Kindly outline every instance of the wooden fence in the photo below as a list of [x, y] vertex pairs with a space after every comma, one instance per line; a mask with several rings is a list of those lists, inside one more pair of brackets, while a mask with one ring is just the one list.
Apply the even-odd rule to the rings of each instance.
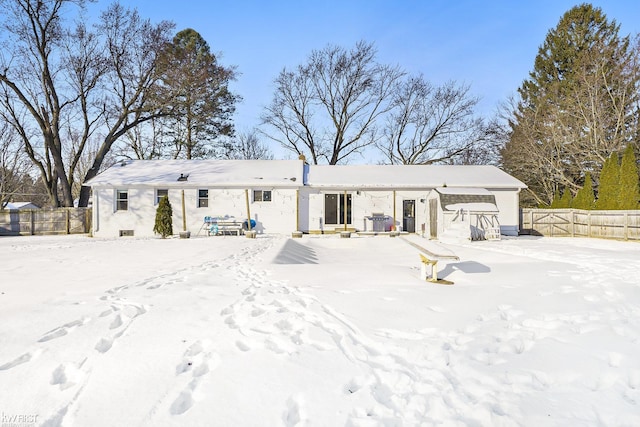
[[91, 229], [91, 208], [56, 208], [54, 209], [0, 210], [0, 235], [34, 235], [57, 234], [82, 234], [89, 233]]
[[625, 240], [640, 240], [640, 210], [598, 210], [558, 209], [521, 209], [521, 234], [552, 236], [589, 237]]

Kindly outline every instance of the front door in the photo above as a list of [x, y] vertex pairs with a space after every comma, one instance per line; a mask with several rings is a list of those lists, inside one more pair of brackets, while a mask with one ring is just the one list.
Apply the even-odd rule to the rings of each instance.
[[415, 200], [403, 200], [403, 230], [410, 233], [415, 233]]

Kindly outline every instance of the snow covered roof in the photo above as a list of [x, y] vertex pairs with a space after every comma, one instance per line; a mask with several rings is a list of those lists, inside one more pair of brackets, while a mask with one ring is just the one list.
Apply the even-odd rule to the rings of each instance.
[[[197, 187], [201, 186], [205, 187], [218, 186], [243, 188], [261, 186], [298, 187], [303, 185], [303, 172], [302, 161], [298, 160], [130, 160], [116, 164], [89, 181], [86, 185], [95, 187], [130, 186]], [[186, 181], [177, 181], [181, 176], [186, 177]]]
[[[507, 189], [526, 188], [525, 184], [497, 168], [493, 166], [429, 165], [305, 165], [299, 160], [128, 160], [116, 164], [89, 181], [86, 185], [94, 187], [135, 186], [192, 187], [212, 187], [219, 186], [241, 188], [261, 186], [278, 187], [299, 187], [306, 184], [312, 187], [345, 188], [433, 188], [445, 186], [449, 189], [460, 187], [477, 187], [497, 189], [503, 188]], [[186, 177], [186, 181], [177, 181], [181, 175]], [[308, 175], [303, 178], [304, 170]]]
[[494, 166], [448, 165], [337, 165], [333, 166], [323, 165], [309, 165], [306, 184], [313, 187], [351, 188], [355, 187], [364, 188], [433, 188], [446, 186], [447, 188], [456, 187], [478, 187], [498, 189], [502, 188], [519, 189], [527, 188], [525, 184]]
[[29, 209], [39, 209], [40, 207], [36, 205], [31, 202], [9, 202], [5, 207], [6, 210], [10, 210]]

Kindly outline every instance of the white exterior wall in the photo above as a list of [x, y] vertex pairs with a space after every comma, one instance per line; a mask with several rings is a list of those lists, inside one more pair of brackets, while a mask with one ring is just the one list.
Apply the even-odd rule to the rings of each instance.
[[[381, 213], [391, 218], [385, 225], [387, 231], [392, 224], [394, 215], [394, 203], [393, 198], [394, 192], [390, 190], [348, 190], [347, 194], [351, 194], [352, 206], [352, 221], [348, 226], [359, 231], [373, 231], [373, 221], [366, 219], [374, 213]], [[301, 230], [306, 232], [331, 231], [344, 226], [340, 224], [326, 224], [324, 210], [325, 194], [344, 194], [344, 189], [318, 189], [306, 188], [300, 191], [301, 219], [300, 226]], [[415, 229], [416, 233], [421, 233], [421, 225], [427, 223], [428, 204], [419, 201], [426, 198], [429, 190], [397, 190], [396, 194], [395, 213], [396, 226], [400, 229], [403, 223], [403, 200], [415, 200]], [[303, 206], [308, 204], [308, 214], [302, 217]]]
[[515, 190], [504, 190], [488, 189], [495, 197], [497, 206], [499, 210], [498, 218], [500, 223], [501, 235], [517, 236], [519, 232], [519, 191]]
[[[136, 237], [154, 237], [153, 228], [157, 205], [155, 205], [156, 188], [122, 188], [128, 191], [129, 207], [128, 211], [116, 211], [115, 201], [116, 189], [93, 187], [93, 232], [96, 237], [118, 237], [120, 230], [133, 230]], [[296, 188], [263, 188], [257, 187], [249, 190], [251, 216], [256, 222], [256, 230], [260, 233], [289, 233], [296, 230]], [[200, 232], [205, 216], [231, 216], [241, 220], [246, 218], [245, 189], [231, 189], [209, 188], [209, 207], [198, 208], [198, 188], [186, 188], [185, 193], [185, 204], [188, 230], [195, 236]], [[393, 190], [351, 190], [346, 192], [352, 196], [352, 223], [347, 225], [359, 231], [373, 231], [373, 223], [366, 218], [375, 213], [382, 213], [393, 219]], [[334, 231], [340, 224], [326, 225], [324, 221], [324, 194], [344, 194], [344, 190], [304, 187], [299, 189], [298, 210], [298, 229], [305, 232]], [[428, 198], [436, 196], [430, 189], [418, 190], [396, 190], [396, 228], [401, 229], [403, 222], [403, 200], [415, 200], [415, 232], [421, 234], [423, 223], [425, 235], [429, 235]], [[518, 190], [489, 190], [496, 196], [502, 235], [517, 235], [519, 227]], [[169, 196], [173, 211], [173, 227], [176, 235], [182, 228], [181, 188], [169, 188]], [[253, 190], [271, 190], [273, 199], [268, 202], [253, 202]], [[444, 217], [439, 217], [438, 222], [439, 228], [444, 226]], [[392, 223], [390, 219], [384, 226], [387, 231]]]
[[[97, 237], [116, 237], [120, 235], [120, 230], [133, 230], [136, 237], [152, 237], [157, 205], [155, 204], [156, 188], [118, 188], [128, 191], [128, 211], [116, 211], [116, 188], [93, 188], [93, 234]], [[229, 216], [241, 220], [247, 218], [245, 189], [209, 189], [208, 207], [198, 207], [198, 188], [185, 188], [185, 209], [187, 221], [187, 229], [194, 235], [207, 233], [202, 228], [205, 216]], [[288, 233], [295, 229], [295, 189], [270, 189], [272, 193], [272, 202], [253, 202], [253, 190], [249, 191], [251, 217], [257, 222], [255, 229], [260, 233]], [[183, 229], [182, 214], [182, 188], [169, 188], [169, 198], [173, 212], [173, 225], [174, 235]]]
[[[252, 201], [252, 196], [253, 190], [249, 192], [251, 216], [256, 222], [256, 229], [258, 233], [267, 233], [286, 234], [296, 230], [296, 189], [270, 189], [272, 193], [272, 200], [268, 202], [256, 202]], [[243, 197], [243, 204], [246, 205], [245, 199]], [[257, 190], [263, 189], [261, 188], [254, 188]]]

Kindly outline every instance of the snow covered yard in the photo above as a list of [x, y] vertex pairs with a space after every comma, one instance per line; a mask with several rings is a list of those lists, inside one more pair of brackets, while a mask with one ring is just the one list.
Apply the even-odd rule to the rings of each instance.
[[348, 425], [352, 426], [449, 425], [509, 426], [514, 425], [640, 425], [640, 243], [584, 239], [515, 238], [494, 242], [442, 245], [413, 236], [409, 239], [437, 252], [454, 252], [461, 261], [440, 262], [440, 275], [456, 283], [450, 287], [420, 281], [418, 250], [400, 238], [319, 236], [293, 240], [277, 236], [172, 239], [93, 239], [81, 236], [0, 238], [0, 407], [3, 422], [20, 415], [32, 425], [73, 426]]

